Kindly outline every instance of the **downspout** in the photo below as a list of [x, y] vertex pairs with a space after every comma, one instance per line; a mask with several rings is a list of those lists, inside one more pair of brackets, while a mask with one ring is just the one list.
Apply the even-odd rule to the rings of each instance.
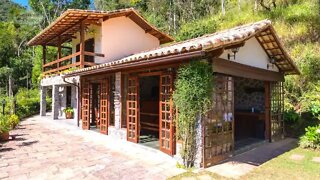
[[[63, 82], [64, 82], [73, 86], [76, 86], [78, 91], [77, 106], [78, 107], [77, 110], [78, 111], [77, 116], [77, 125], [79, 128], [80, 124], [80, 112], [79, 114], [80, 110], [80, 85], [78, 85], [77, 83], [74, 83], [66, 81], [65, 76], [62, 77]], [[80, 81], [79, 83], [80, 84]]]

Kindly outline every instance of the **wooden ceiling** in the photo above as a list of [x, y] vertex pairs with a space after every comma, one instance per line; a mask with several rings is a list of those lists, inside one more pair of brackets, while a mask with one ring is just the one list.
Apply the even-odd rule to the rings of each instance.
[[263, 31], [255, 36], [258, 41], [263, 48], [270, 59], [274, 59], [275, 64], [281, 71], [282, 72], [286, 74], [300, 74], [300, 73], [297, 67], [289, 55], [284, 49], [282, 44], [279, 39], [273, 27], [269, 26], [265, 31]]
[[73, 37], [75, 33], [80, 31], [80, 25], [83, 21], [86, 27], [92, 24], [97, 25], [101, 25], [101, 21], [102, 22], [111, 18], [125, 16], [129, 18], [133, 21], [148, 33], [158, 38], [161, 44], [173, 41], [173, 38], [166, 34], [161, 32], [156, 28], [150, 24], [132, 8], [127, 9], [122, 9], [114, 11], [106, 11], [86, 10], [70, 9], [65, 12], [57, 19], [46, 28], [28, 42], [28, 45], [32, 46], [37, 45], [46, 45], [57, 46], [61, 42], [65, 42], [70, 41]]

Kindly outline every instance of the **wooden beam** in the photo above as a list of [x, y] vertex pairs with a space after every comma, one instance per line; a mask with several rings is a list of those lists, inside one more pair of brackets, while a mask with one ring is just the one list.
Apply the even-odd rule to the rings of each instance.
[[213, 71], [216, 72], [230, 75], [240, 77], [255, 79], [265, 81], [284, 81], [284, 75], [280, 72], [276, 72], [258, 68], [231, 61], [220, 58], [214, 58], [213, 61]]
[[84, 64], [85, 52], [85, 25], [83, 20], [80, 25], [80, 68], [84, 68]]

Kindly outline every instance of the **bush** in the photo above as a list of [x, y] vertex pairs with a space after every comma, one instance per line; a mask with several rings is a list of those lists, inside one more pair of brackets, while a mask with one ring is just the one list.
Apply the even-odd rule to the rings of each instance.
[[19, 124], [20, 120], [18, 116], [14, 114], [7, 116], [8, 119], [7, 119], [12, 129], [16, 127], [15, 126]]
[[305, 129], [306, 131], [305, 135], [304, 135], [300, 138], [300, 142], [299, 143], [301, 147], [305, 148], [320, 149], [320, 125], [316, 126], [310, 126]]
[[[34, 89], [28, 90], [24, 88], [21, 88], [15, 96], [16, 102], [16, 113], [20, 118], [24, 118], [33, 115], [38, 114], [40, 109], [40, 94], [38, 89]], [[2, 99], [6, 99], [5, 114], [12, 114], [13, 112], [13, 102], [13, 98], [4, 97], [0, 97], [0, 101], [2, 101]], [[47, 104], [48, 110], [51, 106], [51, 98], [47, 98]], [[2, 112], [2, 108], [0, 108], [1, 110], [1, 114]]]
[[11, 126], [8, 120], [6, 119], [8, 119], [7, 116], [0, 116], [0, 133], [2, 133], [9, 132], [11, 128]]
[[[24, 118], [39, 113], [40, 109], [40, 93], [38, 89], [26, 90], [28, 89], [20, 89], [16, 95], [17, 110], [17, 114], [20, 118]], [[51, 99], [49, 98], [47, 98], [47, 107], [50, 107], [51, 105]]]
[[295, 111], [292, 109], [285, 111], [284, 114], [284, 119], [285, 123], [291, 124], [295, 124], [300, 118], [300, 115]]
[[189, 39], [199, 37], [203, 35], [212, 33], [216, 32], [218, 26], [217, 25], [217, 24], [213, 18], [206, 18], [201, 20], [188, 23], [182, 25], [176, 37], [178, 41], [186, 40]]

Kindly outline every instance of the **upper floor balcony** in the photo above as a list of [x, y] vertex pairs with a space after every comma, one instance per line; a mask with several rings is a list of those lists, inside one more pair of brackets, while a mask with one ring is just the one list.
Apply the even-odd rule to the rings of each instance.
[[[88, 67], [114, 60], [139, 52], [156, 48], [161, 44], [173, 41], [171, 37], [161, 32], [144, 20], [135, 10], [131, 9], [125, 9], [113, 11], [80, 10], [70, 9], [65, 12], [45, 29], [27, 43], [31, 46], [40, 45], [43, 47], [42, 69], [44, 75], [59, 74], [69, 69], [82, 68]], [[51, 53], [53, 48], [49, 48], [49, 46], [55, 47], [55, 52]]]

